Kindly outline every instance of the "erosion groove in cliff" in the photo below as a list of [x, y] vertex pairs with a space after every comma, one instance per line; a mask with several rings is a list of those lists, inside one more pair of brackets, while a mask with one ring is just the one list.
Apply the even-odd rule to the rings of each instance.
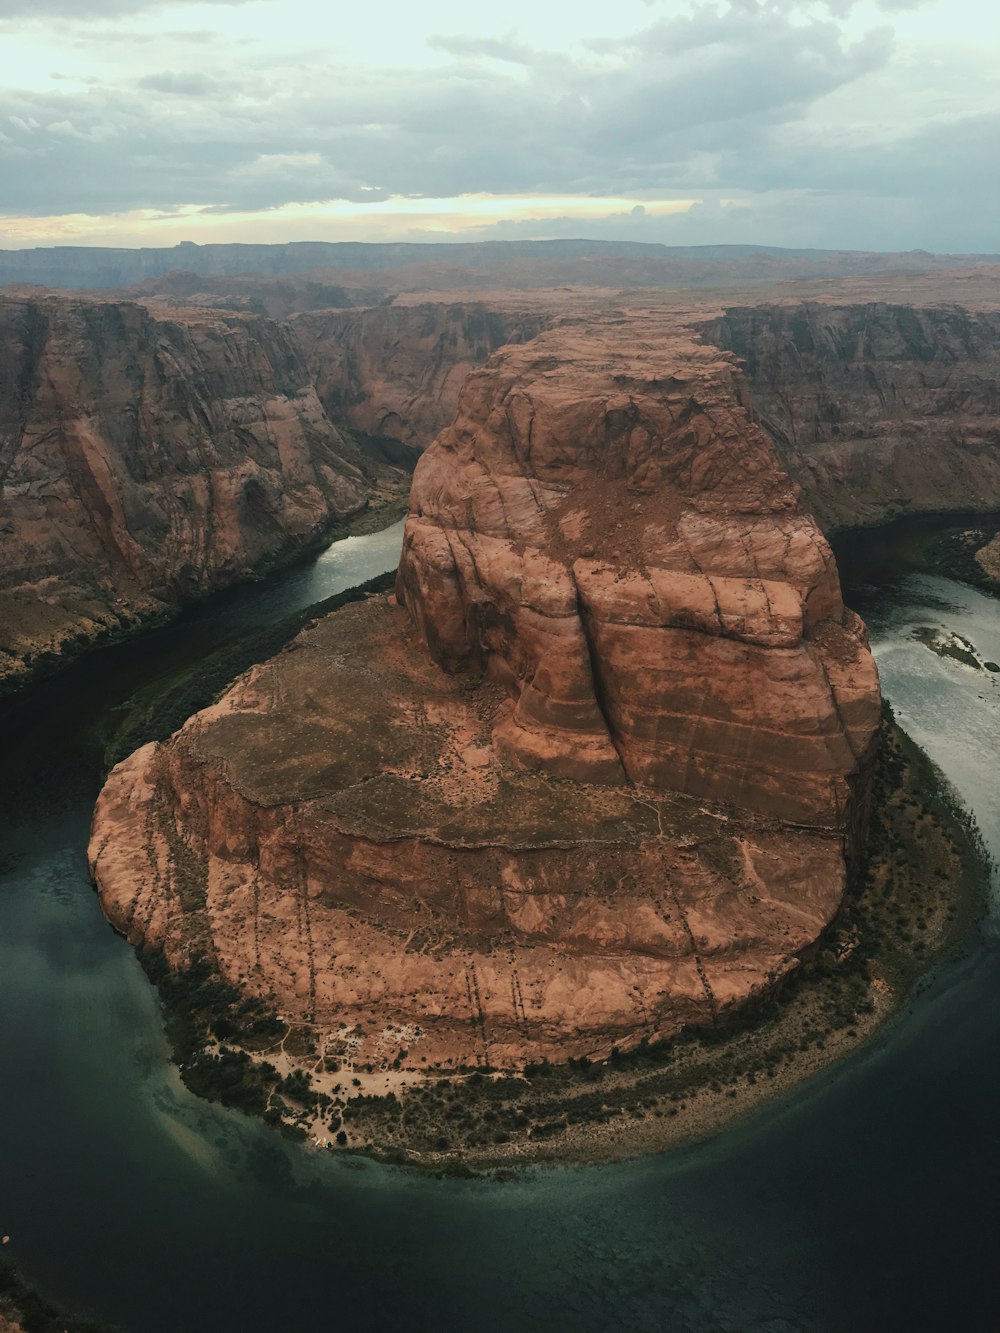
[[321, 619], [163, 744], [144, 747], [112, 772], [96, 811], [91, 861], [107, 915], [119, 928], [182, 969], [210, 946], [228, 982], [276, 1002], [287, 1023], [308, 1023], [317, 1059], [349, 1064], [361, 1090], [379, 1086], [385, 1068], [404, 1085], [437, 1071], [597, 1056], [728, 1014], [793, 971], [837, 912], [845, 886], [845, 850], [868, 792], [862, 776], [878, 723], [878, 684], [861, 623], [843, 607], [831, 553], [750, 413], [739, 365], [668, 314], [616, 311], [560, 324], [497, 352], [465, 378], [454, 416], [416, 468], [395, 598], [373, 597]]
[[54, 296], [1, 297], [0, 307], [0, 681], [14, 679], [52, 654], [125, 629], [192, 596], [223, 586], [277, 555], [307, 545], [335, 520], [363, 507], [370, 491], [355, 446], [331, 423], [316, 396], [301, 349], [288, 329], [256, 316], [191, 311], [158, 318], [136, 304]]

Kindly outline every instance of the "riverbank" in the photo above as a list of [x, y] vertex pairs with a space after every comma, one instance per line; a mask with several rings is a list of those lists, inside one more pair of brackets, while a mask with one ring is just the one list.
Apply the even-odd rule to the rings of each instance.
[[984, 861], [974, 828], [936, 769], [889, 717], [886, 722], [878, 766], [867, 865], [815, 956], [783, 990], [714, 1030], [691, 1033], [659, 1047], [644, 1047], [599, 1065], [533, 1068], [523, 1080], [472, 1077], [459, 1087], [443, 1085], [408, 1090], [403, 1099], [361, 1099], [342, 1110], [351, 1144], [377, 1155], [442, 1170], [478, 1170], [540, 1162], [593, 1162], [626, 1159], [709, 1137], [728, 1124], [825, 1069], [865, 1043], [903, 1005], [935, 961], [958, 946], [983, 908]]
[[454, 1174], [535, 1163], [609, 1161], [651, 1153], [712, 1135], [729, 1123], [834, 1063], [862, 1045], [904, 1004], [921, 976], [965, 936], [982, 905], [983, 861], [974, 828], [929, 760], [896, 726], [887, 710], [877, 773], [866, 865], [818, 949], [783, 988], [717, 1025], [654, 1046], [645, 1044], [604, 1061], [533, 1066], [517, 1077], [478, 1072], [460, 1078], [410, 1076], [393, 1065], [352, 1067], [349, 1050], [341, 1060], [319, 1059], [307, 1025], [294, 1025], [224, 982], [204, 960], [185, 973], [170, 972], [157, 952], [143, 960], [167, 1007], [167, 1028], [184, 1081], [198, 1094], [263, 1116], [269, 1123], [314, 1145]]
[[371, 495], [363, 507], [351, 515], [325, 525], [304, 542], [283, 547], [242, 572], [223, 588], [214, 588], [170, 605], [150, 597], [140, 610], [109, 607], [90, 633], [81, 632], [63, 641], [58, 650], [43, 649], [26, 659], [27, 668], [14, 674], [0, 674], [0, 701], [16, 700], [30, 688], [61, 673], [72, 664], [99, 651], [106, 650], [169, 626], [187, 607], [206, 602], [222, 593], [268, 580], [312, 562], [334, 543], [347, 537], [369, 535], [391, 526], [407, 514], [410, 473], [381, 465], [370, 477]]
[[926, 557], [929, 568], [935, 572], [995, 594], [1000, 593], [1000, 524], [994, 519], [942, 534], [928, 543]]
[[4, 1256], [0, 1261], [0, 1333], [118, 1333], [111, 1325], [68, 1314], [42, 1297], [20, 1278], [14, 1264]]

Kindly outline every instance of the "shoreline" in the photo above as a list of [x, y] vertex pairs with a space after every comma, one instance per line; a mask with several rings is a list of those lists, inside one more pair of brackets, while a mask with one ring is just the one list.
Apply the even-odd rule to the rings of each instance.
[[68, 1312], [44, 1296], [21, 1276], [13, 1260], [4, 1255], [0, 1260], [0, 1333], [122, 1333], [116, 1327], [103, 1321], [91, 1319], [83, 1315]]
[[15, 702], [35, 685], [51, 680], [76, 663], [99, 652], [142, 637], [170, 625], [187, 609], [268, 580], [314, 560], [335, 543], [352, 536], [370, 535], [391, 526], [406, 515], [408, 507], [409, 474], [397, 485], [386, 485], [353, 514], [331, 521], [301, 544], [291, 544], [265, 557], [230, 581], [173, 603], [160, 602], [149, 610], [118, 614], [116, 623], [109, 622], [83, 641], [67, 638], [58, 651], [41, 650], [21, 672], [0, 677], [0, 704]]
[[[959, 949], [985, 908], [985, 855], [973, 824], [930, 759], [892, 722], [881, 762], [900, 766], [901, 784], [887, 795], [877, 814], [891, 815], [870, 839], [868, 865], [820, 945], [819, 955], [779, 994], [763, 1001], [763, 1012], [739, 1014], [727, 1030], [677, 1037], [658, 1053], [638, 1050], [604, 1066], [598, 1082], [606, 1103], [617, 1102], [619, 1109], [602, 1121], [567, 1125], [562, 1134], [455, 1152], [360, 1151], [379, 1160], [444, 1174], [494, 1174], [531, 1166], [586, 1165], [628, 1160], [701, 1142], [828, 1069], [862, 1047], [899, 1013], [932, 970]], [[573, 1090], [566, 1088], [567, 1071], [554, 1068], [546, 1077], [564, 1085], [534, 1102], [524, 1097], [524, 1107], [550, 1116], [569, 1104]], [[921, 874], [894, 892], [886, 887], [896, 874], [901, 830], [919, 828], [920, 838], [910, 842], [908, 863]], [[867, 949], [863, 937], [836, 963], [825, 957], [832, 945], [865, 930], [876, 932]], [[853, 996], [854, 1013], [836, 1007], [837, 981], [863, 980]], [[924, 911], [919, 947], [895, 914]], [[956, 874], [943, 879], [947, 862]]]
[[[940, 575], [994, 596], [1000, 596], [1000, 573], [993, 575], [988, 567], [1000, 544], [1000, 511], [989, 509], [981, 510], [954, 510], [902, 512], [878, 522], [835, 527], [826, 534], [839, 561], [841, 544], [852, 537], [869, 537], [879, 533], [888, 547], [903, 553], [916, 572]], [[988, 551], [986, 562], [978, 558]]]
[[[531, 1066], [521, 1075], [478, 1072], [413, 1081], [392, 1069], [355, 1070], [347, 1063], [328, 1070], [316, 1057], [306, 1026], [283, 1018], [214, 976], [206, 966], [175, 974], [154, 951], [142, 961], [161, 993], [175, 1061], [191, 1091], [252, 1113], [312, 1148], [445, 1175], [503, 1174], [529, 1166], [606, 1163], [644, 1156], [701, 1141], [842, 1060], [869, 1041], [905, 1004], [918, 984], [963, 941], [985, 904], [983, 851], [973, 824], [933, 763], [896, 725], [886, 707], [867, 857], [838, 914], [816, 946], [815, 956], [783, 986], [714, 1028], [689, 1031], [656, 1046], [642, 1045], [603, 1061]], [[239, 1042], [239, 1029], [258, 1034], [250, 1043]]]

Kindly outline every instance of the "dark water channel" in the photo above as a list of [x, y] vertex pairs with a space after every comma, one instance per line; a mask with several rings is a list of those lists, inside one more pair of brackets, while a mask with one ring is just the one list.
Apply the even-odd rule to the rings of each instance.
[[[431, 1179], [289, 1146], [256, 1122], [191, 1097], [168, 1065], [157, 1003], [128, 946], [106, 927], [87, 879], [84, 851], [103, 743], [137, 691], [149, 692], [230, 637], [392, 567], [399, 547], [399, 528], [336, 545], [314, 565], [191, 612], [167, 629], [85, 660], [5, 710], [0, 781], [0, 1223], [25, 1274], [52, 1296], [136, 1333], [246, 1333], [329, 1329], [576, 1330], [989, 1330], [1000, 1328], [997, 1259], [1000, 1228], [1000, 974], [994, 920], [977, 929], [964, 955], [939, 969], [902, 1017], [858, 1056], [707, 1144], [652, 1159], [600, 1168], [545, 1170], [508, 1183]], [[885, 686], [903, 723], [949, 774], [1000, 854], [1000, 677], [931, 651], [926, 630], [961, 633], [985, 659], [1000, 661], [1000, 602], [946, 579], [914, 572], [911, 531], [895, 527], [840, 543], [849, 599], [868, 619]]]

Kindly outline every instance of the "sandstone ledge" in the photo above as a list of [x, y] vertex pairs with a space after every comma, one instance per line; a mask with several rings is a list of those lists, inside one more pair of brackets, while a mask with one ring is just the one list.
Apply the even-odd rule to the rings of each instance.
[[319, 1035], [342, 1046], [346, 1024], [355, 1064], [381, 1063], [404, 1051], [403, 1068], [515, 1067], [533, 1059], [593, 1055], [662, 1036], [739, 1004], [793, 968], [836, 912], [844, 889], [843, 839], [839, 830], [802, 830], [772, 820], [739, 818], [680, 795], [551, 779], [502, 764], [489, 742], [498, 691], [480, 676], [446, 676], [426, 661], [401, 610], [382, 598], [339, 610], [302, 634], [281, 655], [242, 678], [220, 703], [195, 717], [166, 745], [148, 745], [114, 770], [98, 803], [89, 855], [108, 919], [133, 941], [162, 945], [175, 966], [198, 953], [214, 957], [226, 978], [259, 995], [274, 995], [282, 1015], [316, 1024]]

